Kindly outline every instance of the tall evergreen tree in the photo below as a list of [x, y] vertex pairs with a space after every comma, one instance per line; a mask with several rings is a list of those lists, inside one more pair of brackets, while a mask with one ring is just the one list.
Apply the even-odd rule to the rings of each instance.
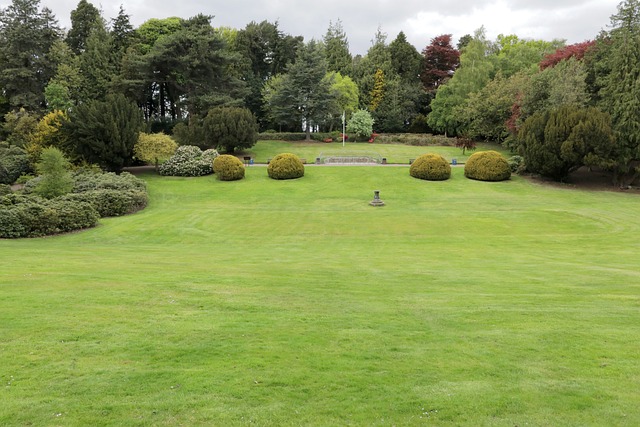
[[323, 39], [325, 48], [325, 54], [327, 61], [328, 71], [339, 73], [344, 76], [350, 76], [352, 72], [352, 56], [349, 50], [349, 43], [340, 18], [334, 23], [330, 21], [328, 29]]
[[600, 78], [600, 107], [611, 115], [618, 142], [621, 148], [617, 164], [616, 171], [622, 184], [626, 184], [622, 175], [633, 172], [627, 182], [632, 181], [639, 174], [640, 167], [634, 165], [640, 161], [640, 117], [638, 113], [640, 109], [640, 0], [624, 0], [618, 7], [618, 12], [611, 17], [611, 23], [613, 28], [605, 40], [600, 42], [607, 51], [602, 68], [610, 71]]
[[0, 91], [8, 101], [11, 107], [16, 108], [24, 107], [32, 110], [45, 108], [44, 89], [49, 80], [53, 76], [56, 66], [49, 56], [50, 49], [54, 42], [61, 38], [61, 31], [51, 11], [47, 8], [39, 9], [40, 0], [14, 0], [7, 8], [0, 10]]
[[280, 115], [285, 112], [305, 129], [307, 140], [310, 140], [311, 126], [323, 124], [329, 118], [327, 113], [335, 97], [331, 89], [332, 82], [325, 78], [327, 71], [326, 60], [320, 44], [312, 40], [299, 49], [296, 61], [290, 68], [283, 80], [267, 98], [270, 109]]
[[80, 0], [76, 8], [71, 13], [70, 17], [71, 23], [71, 27], [65, 40], [74, 53], [77, 54], [83, 53], [87, 46], [87, 41], [95, 25], [100, 23], [101, 17], [100, 11], [92, 4], [85, 0]]
[[71, 142], [75, 147], [76, 152], [81, 158], [90, 163], [95, 163], [108, 170], [118, 172], [129, 163], [133, 155], [133, 149], [143, 125], [141, 111], [136, 104], [128, 100], [121, 94], [108, 95], [104, 101], [92, 100], [78, 106], [72, 113], [69, 121], [65, 126]]
[[79, 68], [82, 78], [81, 95], [81, 99], [85, 100], [90, 99], [99, 99], [104, 100], [106, 95], [111, 89], [111, 81], [114, 79], [116, 71], [114, 54], [112, 40], [106, 28], [104, 21], [101, 17], [92, 28], [85, 44], [85, 48], [79, 58]]
[[121, 61], [128, 48], [134, 43], [135, 33], [133, 26], [130, 21], [130, 17], [125, 11], [121, 4], [117, 17], [111, 20], [111, 28], [110, 33], [112, 41], [112, 45], [116, 59], [115, 64], [119, 71]]
[[419, 78], [422, 59], [420, 54], [413, 45], [408, 42], [405, 33], [401, 31], [393, 41], [389, 45], [389, 52], [391, 57], [392, 65], [396, 74], [402, 79], [406, 81], [413, 82]]
[[259, 23], [252, 22], [237, 33], [232, 49], [241, 55], [242, 59], [241, 70], [242, 78], [247, 84], [249, 92], [245, 99], [246, 106], [254, 113], [261, 129], [266, 129], [270, 124], [265, 109], [262, 93], [266, 82], [279, 73], [284, 73], [290, 64], [294, 62], [297, 49], [302, 43], [302, 37], [296, 37], [283, 33], [278, 27], [278, 23], [271, 23], [266, 20]]

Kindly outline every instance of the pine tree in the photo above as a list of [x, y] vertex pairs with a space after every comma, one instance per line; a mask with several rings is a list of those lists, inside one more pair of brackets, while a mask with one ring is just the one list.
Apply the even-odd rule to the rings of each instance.
[[77, 155], [89, 163], [95, 163], [110, 171], [120, 171], [131, 159], [133, 155], [133, 149], [142, 127], [142, 118], [140, 110], [136, 104], [130, 101], [121, 94], [107, 96], [105, 101], [93, 100], [80, 105], [71, 113], [69, 123], [65, 126], [70, 137], [70, 142], [74, 145]]
[[335, 96], [331, 89], [332, 82], [325, 78], [327, 71], [326, 61], [321, 45], [312, 40], [299, 49], [297, 59], [277, 87], [272, 87], [273, 91], [267, 94], [270, 110], [278, 116], [282, 116], [286, 112], [298, 124], [304, 126], [307, 140], [311, 139], [310, 135], [312, 126], [324, 124], [328, 117], [328, 112]]
[[351, 76], [352, 68], [352, 56], [349, 50], [349, 42], [342, 26], [342, 22], [339, 18], [335, 24], [330, 21], [329, 27], [324, 37], [325, 54], [327, 61], [327, 68], [329, 72], [337, 72], [344, 76]]
[[[618, 13], [611, 17], [612, 29], [609, 34], [604, 47], [607, 51], [605, 58], [606, 63], [605, 68], [611, 71], [600, 81], [602, 87], [600, 91], [601, 100], [600, 107], [611, 114], [616, 136], [621, 148], [616, 169], [617, 178], [622, 186], [636, 178], [638, 172], [632, 169], [632, 162], [640, 159], [640, 118], [637, 113], [640, 109], [640, 0], [624, 0], [618, 7]], [[626, 180], [622, 177], [629, 172], [635, 172]]]
[[51, 60], [48, 54], [51, 47], [61, 36], [61, 31], [51, 11], [46, 8], [39, 10], [40, 0], [13, 0], [11, 4], [5, 9], [0, 10], [0, 91], [8, 101], [11, 107], [18, 109], [24, 107], [30, 110], [36, 110], [45, 108], [44, 89], [53, 75], [56, 65]]

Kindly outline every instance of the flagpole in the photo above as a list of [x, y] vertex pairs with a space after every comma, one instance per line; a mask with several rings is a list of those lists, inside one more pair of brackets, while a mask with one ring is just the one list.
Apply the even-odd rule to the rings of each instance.
[[342, 134], [342, 140], [343, 148], [345, 145], [345, 123], [346, 121], [345, 112], [343, 109], [342, 122], [343, 127]]

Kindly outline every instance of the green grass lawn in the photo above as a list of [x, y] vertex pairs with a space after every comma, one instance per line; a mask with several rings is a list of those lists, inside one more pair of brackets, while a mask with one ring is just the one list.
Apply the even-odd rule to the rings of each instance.
[[[414, 146], [398, 144], [352, 143], [346, 142], [344, 148], [341, 142], [326, 143], [311, 141], [290, 142], [280, 141], [258, 141], [255, 146], [248, 150], [238, 153], [238, 156], [252, 156], [257, 163], [265, 163], [271, 158], [278, 154], [288, 152], [295, 154], [304, 159], [309, 163], [313, 163], [322, 154], [334, 154], [346, 153], [350, 155], [361, 153], [375, 153], [387, 159], [389, 163], [395, 163], [408, 164], [410, 159], [414, 159], [424, 153], [438, 153], [448, 160], [456, 159], [460, 163], [464, 162], [473, 152], [467, 151], [463, 156], [461, 148], [441, 146]], [[477, 151], [492, 150], [503, 152], [507, 156], [511, 155], [504, 148], [496, 144], [484, 143], [477, 143]]]
[[[263, 166], [252, 166], [242, 182], [219, 182], [212, 178], [164, 178], [147, 174], [151, 200], [148, 209], [127, 217], [103, 220], [99, 227], [75, 234], [38, 239], [0, 240], [0, 425], [167, 425], [263, 425], [612, 426], [640, 426], [640, 281], [639, 198], [621, 193], [579, 191], [539, 186], [517, 177], [508, 182], [488, 183], [465, 180], [460, 167], [447, 182], [425, 182], [408, 177], [408, 167], [308, 167], [304, 178], [294, 181], [270, 181]], [[369, 207], [375, 189], [387, 206]]]

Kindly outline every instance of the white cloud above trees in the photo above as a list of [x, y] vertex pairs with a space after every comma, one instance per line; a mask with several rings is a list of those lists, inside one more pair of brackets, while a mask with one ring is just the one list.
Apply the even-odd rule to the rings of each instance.
[[[151, 18], [163, 18], [174, 16], [186, 18], [200, 13], [214, 15], [213, 25], [242, 28], [251, 21], [278, 21], [282, 31], [294, 35], [303, 35], [307, 41], [312, 38], [321, 39], [331, 21], [341, 20], [348, 37], [352, 54], [365, 54], [378, 27], [388, 34], [388, 42], [392, 41], [400, 31], [404, 31], [409, 41], [420, 51], [437, 35], [448, 33], [453, 34], [454, 40], [466, 34], [473, 34], [474, 30], [484, 25], [489, 39], [494, 39], [499, 34], [515, 34], [522, 38], [548, 39], [565, 39], [571, 44], [595, 38], [598, 33], [608, 25], [610, 16], [616, 12], [619, 0], [482, 0], [478, 1], [464, 0], [441, 2], [418, 0], [401, 1], [383, 0], [364, 0], [308, 2], [289, 0], [246, 0], [222, 1], [184, 0], [177, 2], [173, 0], [132, 0], [122, 3], [132, 22], [136, 26]], [[43, 0], [41, 4], [50, 8], [63, 26], [68, 27], [70, 11], [77, 6], [78, 0]], [[101, 9], [106, 20], [117, 16], [120, 2], [95, 2], [95, 6]], [[7, 0], [1, 0], [0, 5], [4, 7], [11, 3]]]

